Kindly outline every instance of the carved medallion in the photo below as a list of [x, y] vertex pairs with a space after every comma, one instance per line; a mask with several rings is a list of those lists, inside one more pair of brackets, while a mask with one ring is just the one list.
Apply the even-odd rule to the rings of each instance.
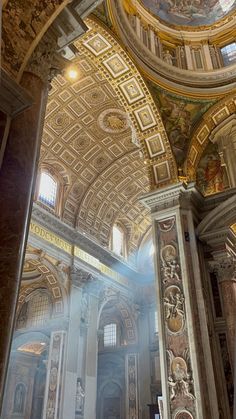
[[193, 417], [189, 412], [185, 410], [180, 410], [182, 411], [177, 412], [175, 416], [174, 415], [174, 419], [193, 419]]
[[193, 394], [193, 381], [190, 366], [190, 361], [188, 349], [184, 351], [183, 357], [179, 356], [175, 357], [172, 351], [168, 350], [167, 352], [169, 357], [169, 372], [168, 383], [170, 394], [170, 401], [176, 400], [176, 398], [184, 400], [186, 399], [195, 400], [195, 396]]
[[169, 286], [165, 291], [164, 297], [165, 317], [166, 323], [169, 331], [174, 334], [181, 332], [183, 330], [185, 321], [184, 302], [184, 297], [179, 287], [175, 286]]
[[85, 133], [79, 136], [73, 141], [71, 146], [72, 146], [74, 150], [79, 151], [83, 150], [89, 147], [91, 143], [91, 138]]
[[122, 111], [119, 109], [108, 109], [110, 110], [106, 110], [101, 113], [98, 119], [99, 126], [105, 131], [111, 133], [119, 133], [124, 131], [130, 126], [129, 121], [126, 114]]

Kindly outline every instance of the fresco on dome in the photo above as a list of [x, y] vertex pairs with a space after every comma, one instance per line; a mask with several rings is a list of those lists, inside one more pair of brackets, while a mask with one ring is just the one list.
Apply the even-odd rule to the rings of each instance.
[[221, 192], [229, 187], [227, 176], [226, 167], [222, 164], [221, 159], [216, 145], [210, 142], [204, 151], [198, 166], [197, 171], [197, 186], [204, 196], [211, 195], [216, 193]]
[[193, 130], [205, 112], [213, 105], [214, 101], [210, 100], [187, 99], [178, 95], [171, 94], [149, 82], [149, 87], [154, 98], [156, 104], [161, 114], [162, 119], [178, 165], [181, 166], [186, 156], [187, 150], [192, 134]]
[[140, 0], [144, 7], [161, 19], [169, 24], [185, 26], [199, 26], [210, 25], [224, 17], [235, 9], [236, 9], [236, 0]]

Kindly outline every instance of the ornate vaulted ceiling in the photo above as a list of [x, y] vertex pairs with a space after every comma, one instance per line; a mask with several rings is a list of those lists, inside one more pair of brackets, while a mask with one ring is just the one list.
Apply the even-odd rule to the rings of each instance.
[[79, 79], [72, 84], [62, 76], [58, 76], [53, 82], [49, 97], [42, 141], [40, 164], [49, 168], [59, 175], [64, 185], [63, 220], [70, 225], [81, 229], [107, 246], [109, 242], [113, 223], [118, 221], [122, 223], [127, 230], [129, 241], [129, 254], [134, 253], [150, 224], [148, 213], [139, 202], [139, 197], [153, 187], [163, 185], [176, 180], [176, 165], [161, 118], [151, 95], [140, 74], [124, 50], [107, 30], [95, 22], [88, 19], [86, 23], [90, 29], [85, 36], [75, 43], [78, 52], [73, 64], [79, 68]]
[[133, 135], [127, 115], [114, 90], [88, 57], [81, 54], [76, 61], [79, 69], [79, 80], [72, 84], [60, 75], [53, 82], [49, 97], [42, 141], [40, 164], [52, 168], [63, 177], [65, 188], [65, 194], [63, 218], [69, 225], [76, 226], [98, 238], [102, 243], [107, 245], [110, 237], [110, 229], [113, 222], [119, 220], [127, 227], [131, 240], [131, 251], [137, 244], [149, 225], [149, 218], [146, 210], [138, 203], [138, 198], [148, 190], [149, 184], [146, 167], [140, 155], [140, 151], [132, 142]]

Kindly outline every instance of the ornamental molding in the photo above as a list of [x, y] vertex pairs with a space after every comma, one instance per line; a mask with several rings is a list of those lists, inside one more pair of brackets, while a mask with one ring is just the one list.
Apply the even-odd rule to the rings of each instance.
[[43, 227], [54, 233], [73, 245], [77, 245], [83, 250], [96, 258], [101, 262], [108, 266], [114, 266], [119, 264], [123, 270], [127, 272], [127, 276], [134, 277], [142, 279], [142, 277], [135, 268], [119, 258], [118, 258], [107, 249], [102, 247], [99, 243], [95, 242], [93, 238], [91, 238], [66, 224], [55, 216], [40, 206], [36, 203], [34, 203], [32, 211], [32, 220], [39, 223]]
[[71, 275], [72, 284], [79, 287], [83, 287], [88, 284], [96, 280], [97, 279], [93, 274], [89, 272], [74, 266], [71, 269], [70, 277]]
[[[234, 223], [236, 212], [236, 193], [235, 195], [236, 189], [231, 190], [231, 195], [230, 197], [222, 195], [225, 197], [224, 202], [218, 202], [218, 205], [208, 213], [199, 225], [197, 229], [197, 233], [200, 238], [205, 238], [209, 236], [209, 233], [212, 233], [214, 230], [219, 232], [220, 234], [224, 233], [224, 229], [229, 229], [230, 225]], [[206, 202], [207, 204], [207, 199]]]
[[117, 1], [112, 8], [118, 28], [120, 32], [120, 36], [129, 47], [132, 53], [140, 60], [140, 64], [145, 65], [149, 72], [155, 73], [155, 77], [160, 79], [164, 78], [184, 87], [193, 90], [198, 89], [203, 90], [208, 92], [219, 87], [221, 94], [224, 87], [231, 90], [236, 86], [235, 80], [236, 70], [236, 66], [232, 66], [230, 70], [224, 68], [219, 70], [200, 72], [179, 69], [179, 68], [168, 65], [161, 59], [155, 56], [138, 38], [134, 31], [131, 27], [127, 17], [122, 7], [121, 2]]
[[145, 206], [151, 209], [151, 213], [155, 216], [155, 213], [161, 211], [170, 209], [174, 207], [180, 207], [183, 209], [191, 209], [203, 207], [204, 199], [202, 196], [194, 186], [194, 184], [179, 183], [179, 184], [171, 186], [162, 190], [157, 190], [150, 193], [144, 195], [140, 200]]

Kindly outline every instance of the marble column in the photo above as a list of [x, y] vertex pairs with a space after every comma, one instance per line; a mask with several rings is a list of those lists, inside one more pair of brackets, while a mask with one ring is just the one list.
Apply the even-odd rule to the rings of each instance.
[[89, 303], [89, 314], [88, 321], [87, 342], [86, 357], [85, 378], [85, 394], [84, 415], [84, 419], [96, 419], [96, 409], [97, 387], [97, 372], [98, 350], [98, 318], [99, 298], [96, 283], [92, 283], [90, 288], [88, 301]]
[[0, 408], [1, 405], [5, 378], [13, 329], [18, 293], [25, 247], [28, 231], [32, 200], [32, 194], [38, 158], [41, 135], [41, 123], [46, 105], [47, 90], [46, 86], [39, 77], [31, 73], [25, 72], [22, 78], [22, 86], [31, 92], [34, 102], [33, 106], [18, 115], [12, 120], [6, 145], [0, 173], [0, 228], [1, 232], [0, 253], [0, 366]]
[[207, 325], [207, 319], [201, 280], [201, 273], [198, 255], [194, 222], [197, 211], [197, 206], [202, 204], [200, 196], [193, 185], [178, 184], [164, 189], [147, 194], [142, 198], [142, 202], [151, 209], [153, 222], [153, 234], [156, 251], [155, 267], [156, 271], [157, 304], [159, 328], [159, 338], [164, 419], [176, 418], [197, 419], [219, 418], [215, 385], [211, 383], [207, 370], [212, 368], [212, 363]]
[[210, 263], [211, 267], [214, 271], [216, 273], [220, 289], [223, 305], [223, 311], [226, 324], [227, 332], [228, 347], [230, 358], [232, 370], [234, 370], [235, 356], [236, 344], [235, 346], [236, 332], [236, 268], [236, 260], [233, 256], [229, 256], [215, 261]]

